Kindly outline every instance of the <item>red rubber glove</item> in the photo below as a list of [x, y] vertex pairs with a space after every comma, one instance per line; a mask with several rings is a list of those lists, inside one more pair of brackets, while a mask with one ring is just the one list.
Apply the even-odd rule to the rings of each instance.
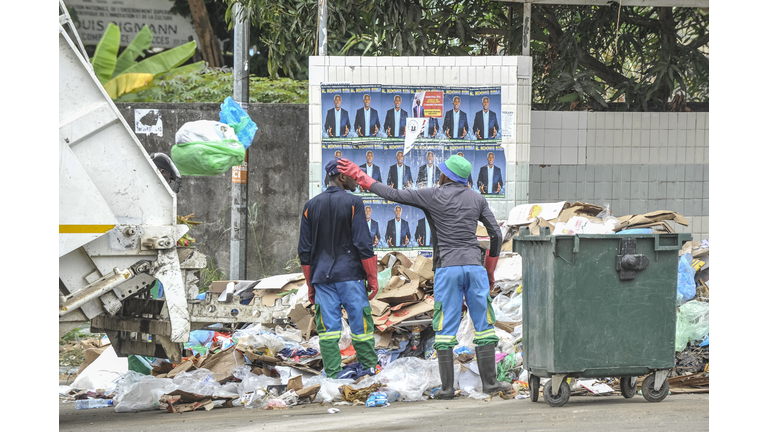
[[375, 255], [372, 257], [361, 261], [363, 265], [365, 271], [367, 275], [368, 289], [370, 292], [368, 299], [370, 300], [374, 298], [378, 291], [378, 277], [377, 256]]
[[369, 191], [372, 184], [376, 181], [363, 172], [359, 167], [359, 166], [346, 159], [342, 158], [337, 163], [339, 173], [349, 176], [355, 179], [362, 188]]
[[310, 274], [311, 274], [309, 265], [302, 265], [302, 269], [308, 288], [308, 297], [311, 304], [315, 304], [315, 289], [310, 285], [311, 281]]
[[490, 257], [487, 249], [484, 263], [484, 267], [487, 273], [490, 285], [490, 289], [493, 289], [495, 283], [494, 274], [497, 264], [499, 257]]

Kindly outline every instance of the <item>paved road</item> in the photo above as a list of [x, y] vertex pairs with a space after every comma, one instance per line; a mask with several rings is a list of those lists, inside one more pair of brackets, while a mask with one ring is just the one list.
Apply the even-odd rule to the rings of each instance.
[[327, 414], [328, 405], [310, 404], [277, 411], [270, 411], [236, 408], [215, 408], [209, 412], [201, 411], [172, 414], [161, 410], [132, 413], [117, 413], [111, 408], [75, 410], [73, 403], [59, 404], [59, 431], [164, 432], [217, 431], [271, 431], [292, 432], [315, 431], [480, 431], [572, 431], [576, 430], [595, 431], [709, 431], [709, 394], [690, 394], [686, 395], [670, 395], [660, 403], [648, 403], [640, 395], [628, 400], [620, 396], [573, 396], [565, 406], [558, 408], [549, 407], [541, 398], [536, 404], [528, 400], [506, 400], [495, 398], [489, 402], [467, 399], [448, 401], [397, 402], [388, 407], [368, 408], [357, 406], [339, 406], [341, 413]]

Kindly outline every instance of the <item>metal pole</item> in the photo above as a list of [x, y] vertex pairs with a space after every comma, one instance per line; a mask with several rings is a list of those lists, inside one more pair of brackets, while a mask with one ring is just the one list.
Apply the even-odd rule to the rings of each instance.
[[[247, 206], [247, 186], [248, 174], [247, 170], [248, 152], [246, 152], [244, 165], [232, 167], [231, 212], [230, 278], [232, 280], [242, 280], [246, 278], [246, 253], [248, 221]], [[243, 13], [242, 6], [236, 3], [233, 11], [235, 16], [234, 39], [234, 90], [233, 99], [247, 111], [249, 100], [249, 57], [248, 53], [249, 41], [249, 14]]]
[[532, 6], [531, 3], [524, 3], [523, 28], [522, 51], [522, 56], [530, 56], [530, 40], [531, 18], [531, 10]]
[[318, 56], [327, 56], [327, 7], [326, 2], [329, 0], [318, 0]]

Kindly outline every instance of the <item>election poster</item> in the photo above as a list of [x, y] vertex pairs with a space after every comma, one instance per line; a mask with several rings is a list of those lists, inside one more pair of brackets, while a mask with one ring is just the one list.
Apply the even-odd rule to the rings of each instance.
[[[412, 190], [438, 186], [440, 175], [439, 164], [456, 153], [473, 164], [467, 187], [489, 199], [502, 199], [506, 197], [506, 160], [501, 141], [505, 133], [502, 126], [513, 127], [501, 114], [501, 87], [392, 86], [372, 84], [368, 85], [325, 85], [321, 86], [322, 166], [337, 156], [349, 159], [375, 180], [395, 189]], [[415, 250], [428, 254], [432, 251], [432, 231], [422, 210], [382, 199], [369, 191], [359, 188], [352, 192], [363, 199], [372, 243], [376, 251]], [[405, 138], [408, 133], [409, 119], [428, 119], [417, 138], [406, 145]], [[324, 180], [321, 185], [323, 192], [328, 186], [328, 179], [323, 170]]]

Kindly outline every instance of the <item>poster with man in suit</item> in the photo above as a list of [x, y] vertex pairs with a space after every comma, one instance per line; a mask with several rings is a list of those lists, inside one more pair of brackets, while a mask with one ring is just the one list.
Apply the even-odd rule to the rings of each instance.
[[322, 125], [322, 138], [335, 140], [355, 137], [350, 115], [351, 103], [351, 91], [349, 86], [343, 85], [330, 85], [321, 87], [321, 109], [323, 114]]
[[443, 120], [442, 129], [447, 139], [471, 139], [471, 126], [468, 122], [467, 113], [461, 108], [462, 102], [462, 96], [468, 99], [469, 90], [452, 89], [445, 91], [446, 101], [450, 98], [451, 107], [446, 106], [446, 111]]
[[425, 216], [417, 220], [417, 227], [415, 233], [415, 237], [418, 247], [429, 247], [433, 246], [432, 235], [432, 230]]
[[477, 139], [481, 140], [486, 139], [497, 139], [501, 137], [501, 129], [498, 122], [496, 112], [490, 110], [490, 98], [487, 96], [482, 96], [482, 109], [478, 111], [475, 115], [473, 126], [473, 130]]
[[386, 245], [389, 247], [407, 247], [411, 237], [408, 221], [402, 218], [402, 207], [398, 204], [394, 209], [394, 218], [388, 221], [387, 228], [385, 235], [386, 239]]
[[487, 163], [480, 168], [477, 180], [478, 189], [481, 194], [500, 195], [504, 194], [503, 190], [504, 184], [503, 185], [502, 169], [495, 164], [496, 160], [496, 153], [503, 155], [503, 150], [500, 149], [496, 152], [488, 152], [486, 156]]
[[441, 173], [440, 169], [437, 166], [435, 159], [434, 151], [428, 150], [426, 153], [425, 161], [426, 163], [420, 166], [417, 176], [416, 184], [418, 188], [429, 187], [436, 187]]
[[408, 116], [407, 112], [401, 108], [402, 100], [402, 95], [396, 94], [393, 99], [394, 107], [387, 111], [384, 124], [384, 131], [388, 138], [404, 138], [405, 134], [406, 120]]
[[405, 189], [410, 189], [413, 183], [410, 166], [404, 164], [404, 156], [403, 151], [397, 151], [396, 156], [396, 163], [389, 167], [388, 175], [386, 184], [394, 188], [402, 190]]
[[356, 111], [354, 123], [353, 127], [357, 137], [362, 138], [386, 137], [382, 132], [381, 123], [379, 117], [378, 111], [375, 107], [379, 106], [380, 96], [380, 88], [353, 88], [353, 104], [360, 92], [364, 92], [360, 101], [361, 103]]
[[372, 209], [370, 205], [366, 205], [365, 208], [366, 221], [371, 236], [372, 242], [373, 247], [376, 247], [381, 239], [381, 235], [379, 230], [379, 226], [377, 221], [372, 219]]

